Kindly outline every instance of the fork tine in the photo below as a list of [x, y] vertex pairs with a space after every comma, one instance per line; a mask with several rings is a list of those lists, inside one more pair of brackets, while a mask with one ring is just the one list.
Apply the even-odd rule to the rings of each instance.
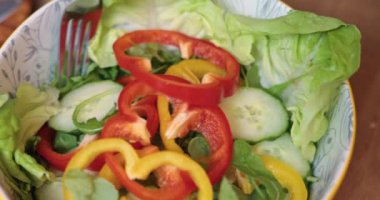
[[58, 65], [55, 76], [56, 80], [60, 83], [65, 84], [66, 80], [65, 77], [68, 78], [81, 75], [83, 76], [87, 75], [88, 71], [88, 52], [87, 52], [90, 40], [93, 36], [95, 32], [100, 19], [102, 13], [101, 4], [99, 4], [96, 8], [84, 14], [82, 13], [78, 13], [66, 10], [61, 22], [60, 42], [59, 53], [59, 58]]
[[70, 77], [70, 73], [72, 56], [72, 44], [73, 30], [75, 29], [74, 24], [74, 20], [72, 19], [71, 18], [68, 22], [66, 35], [65, 44], [65, 51], [63, 67], [63, 73], [66, 77]]
[[81, 50], [81, 57], [82, 61], [80, 69], [82, 70], [80, 72], [81, 74], [83, 76], [87, 74], [87, 65], [88, 55], [87, 51], [89, 43], [91, 31], [92, 24], [91, 22], [87, 22], [85, 26], [86, 26], [85, 28], [82, 45]]
[[75, 34], [75, 38], [74, 41], [72, 55], [73, 53], [73, 65], [71, 70], [72, 70], [70, 75], [72, 76], [76, 76], [79, 74], [80, 66], [80, 56], [81, 58], [80, 52], [80, 48], [82, 40], [82, 32], [83, 26], [82, 28], [83, 20], [81, 19], [78, 21], [77, 22]]

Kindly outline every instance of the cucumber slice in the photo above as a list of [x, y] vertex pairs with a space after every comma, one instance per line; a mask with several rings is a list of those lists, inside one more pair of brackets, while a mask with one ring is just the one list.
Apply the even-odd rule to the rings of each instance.
[[239, 88], [233, 96], [226, 98], [221, 102], [220, 106], [226, 115], [232, 131], [233, 137], [255, 142], [270, 138], [274, 138], [285, 132], [289, 123], [289, 118], [288, 114], [280, 100], [277, 99], [260, 89], [252, 88]]
[[309, 175], [310, 171], [310, 166], [308, 162], [304, 159], [300, 151], [293, 143], [289, 134], [285, 134], [274, 141], [264, 141], [257, 144], [253, 146], [253, 151], [260, 155], [268, 155], [276, 158], [292, 167], [304, 178]]
[[121, 85], [115, 82], [106, 80], [106, 81], [91, 82], [80, 87], [70, 92], [63, 97], [61, 101], [62, 111], [53, 117], [49, 121], [49, 126], [57, 130], [61, 131], [70, 132], [74, 131], [78, 129], [75, 125], [73, 121], [73, 114], [77, 106], [83, 102], [97, 95], [106, 94], [110, 91], [110, 95], [105, 95], [101, 98], [97, 98], [97, 101], [92, 103], [93, 108], [89, 109], [81, 109], [80, 116], [80, 121], [85, 121], [91, 119], [95, 119], [100, 120], [104, 119], [107, 115], [114, 107], [117, 101], [119, 94], [123, 88]]
[[[75, 126], [81, 131], [87, 133], [95, 133], [102, 130], [104, 124], [108, 117], [113, 114], [116, 110], [116, 105], [109, 102], [117, 102], [120, 90], [116, 89], [112, 89], [114, 90], [109, 90], [105, 92], [94, 96], [84, 101], [77, 105], [73, 113], [73, 121]], [[103, 111], [109, 110], [108, 114], [104, 112], [99, 112], [99, 110], [105, 110]]]

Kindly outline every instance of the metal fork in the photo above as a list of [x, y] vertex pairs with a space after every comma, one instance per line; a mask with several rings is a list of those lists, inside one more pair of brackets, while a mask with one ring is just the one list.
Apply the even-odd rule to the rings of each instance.
[[95, 0], [85, 1], [81, 0], [76, 0], [69, 5], [66, 9], [61, 22], [59, 57], [59, 63], [56, 75], [57, 80], [61, 83], [71, 76], [83, 76], [87, 74], [88, 62], [88, 55], [87, 51], [89, 42], [95, 33], [101, 14], [101, 0]]

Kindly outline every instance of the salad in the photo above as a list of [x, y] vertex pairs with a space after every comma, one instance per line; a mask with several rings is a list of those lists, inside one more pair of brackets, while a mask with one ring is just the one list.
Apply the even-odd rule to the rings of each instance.
[[311, 171], [311, 166], [317, 148], [316, 144], [326, 132], [329, 123], [328, 112], [333, 107], [340, 88], [349, 77], [358, 69], [360, 57], [360, 33], [356, 27], [335, 19], [301, 11], [291, 11], [285, 16], [273, 19], [261, 19], [245, 17], [225, 11], [210, 0], [164, 0], [156, 1], [108, 0], [103, 2], [102, 16], [95, 35], [92, 39], [89, 48], [90, 62], [87, 75], [66, 77], [38, 87], [24, 83], [19, 86], [15, 95], [0, 93], [0, 167], [9, 186], [22, 199], [124, 199], [308, 199], [308, 184], [319, 179]]

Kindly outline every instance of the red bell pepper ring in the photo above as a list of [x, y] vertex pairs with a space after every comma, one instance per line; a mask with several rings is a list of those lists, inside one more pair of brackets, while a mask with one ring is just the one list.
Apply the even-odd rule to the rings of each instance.
[[[118, 102], [119, 114], [112, 117], [107, 121], [102, 131], [102, 137], [121, 137], [134, 144], [135, 149], [150, 144], [150, 139], [157, 131], [159, 122], [156, 106], [157, 98], [155, 95], [158, 93], [148, 85], [138, 80], [134, 80], [126, 85], [119, 96]], [[184, 82], [184, 80], [177, 77], [166, 75], [159, 75], [166, 80], [171, 80], [179, 82]], [[144, 116], [147, 118], [147, 122], [141, 117]], [[137, 103], [134, 101], [139, 100]]]
[[[168, 96], [188, 102], [194, 105], [215, 105], [219, 103], [223, 97], [232, 96], [239, 83], [239, 79], [240, 65], [233, 56], [223, 49], [218, 47], [207, 41], [190, 37], [178, 32], [163, 30], [141, 30], [127, 33], [116, 41], [113, 46], [114, 52], [119, 66], [131, 72], [134, 77], [143, 81], [154, 89]], [[213, 74], [206, 74], [205, 83], [197, 85], [189, 84], [165, 79], [160, 76], [150, 73], [151, 67], [151, 62], [147, 58], [131, 56], [125, 54], [126, 50], [137, 44], [144, 43], [158, 43], [164, 45], [172, 45], [178, 47], [181, 51], [183, 57], [188, 58], [191, 56], [196, 56], [208, 60], [226, 71], [225, 77], [220, 77]]]
[[[159, 125], [159, 120], [157, 111], [156, 107], [157, 97], [152, 95], [148, 95], [142, 99], [135, 105], [128, 107], [128, 109], [132, 109], [132, 116], [137, 116], [137, 119], [135, 119], [119, 113], [111, 117], [106, 123], [102, 131], [101, 137], [120, 137], [132, 143], [132, 145], [137, 149], [139, 149], [146, 145], [150, 143], [146, 141], [145, 134], [146, 128], [150, 135], [149, 139], [153, 137], [157, 133]], [[139, 128], [138, 130], [132, 128], [137, 125]], [[141, 117], [146, 117], [146, 122], [141, 118]], [[143, 126], [138, 126], [141, 122]], [[144, 133], [143, 135], [140, 133]]]
[[124, 76], [123, 76], [117, 79], [116, 81], [120, 84], [124, 86], [125, 86], [132, 82], [136, 80], [136, 78], [132, 76], [126, 75]]
[[[42, 127], [38, 133], [38, 135], [41, 139], [37, 145], [36, 148], [37, 153], [43, 157], [50, 165], [59, 170], [64, 171], [68, 163], [73, 156], [78, 152], [80, 148], [78, 148], [75, 150], [65, 154], [62, 154], [55, 151], [52, 144], [55, 136], [55, 131], [46, 125]], [[104, 165], [104, 159], [103, 157], [99, 157], [90, 165], [89, 169], [91, 169], [97, 171]]]
[[156, 92], [149, 86], [140, 81], [133, 81], [124, 87], [119, 96], [118, 102], [118, 106], [120, 113], [133, 122], [133, 121], [137, 121], [139, 117], [137, 113], [133, 110], [133, 105], [132, 105], [137, 99], [151, 95], [155, 94]]
[[207, 172], [212, 184], [219, 182], [225, 173], [230, 164], [232, 157], [232, 149], [233, 141], [230, 126], [224, 114], [219, 107], [215, 106], [205, 107], [197, 107], [187, 108], [187, 104], [184, 104], [175, 111], [173, 120], [171, 121], [165, 134], [170, 138], [180, 137], [186, 135], [190, 130], [202, 133], [210, 147], [210, 154]]
[[[135, 80], [128, 83], [121, 92], [119, 96], [118, 102], [118, 106], [120, 113], [124, 115], [132, 121], [136, 121], [139, 117], [133, 109], [133, 104], [137, 99], [142, 98], [135, 104], [139, 105], [148, 103], [152, 103], [156, 104], [157, 99], [152, 99], [153, 97], [148, 96], [154, 96], [160, 93], [156, 91], [151, 87], [144, 82], [139, 80]], [[187, 83], [187, 81], [181, 78], [169, 75], [157, 75], [164, 80], [177, 82], [178, 83]]]
[[[154, 137], [157, 131], [158, 127], [158, 115], [156, 110], [154, 106], [150, 105], [138, 105], [134, 107], [135, 111], [143, 116], [146, 116], [147, 122], [139, 117], [137, 121], [135, 121], [125, 115], [119, 113], [111, 117], [106, 123], [102, 130], [101, 137], [105, 138], [106, 137], [119, 137], [124, 139], [129, 142], [137, 149], [139, 149], [146, 145], [150, 144], [150, 138]], [[145, 132], [148, 130], [148, 134]]]
[[114, 155], [108, 153], [104, 155], [107, 164], [113, 172], [124, 187], [130, 192], [137, 196], [138, 198], [146, 200], [154, 200], [158, 199], [167, 200], [174, 200], [185, 199], [194, 190], [186, 184], [189, 180], [183, 179], [183, 176], [177, 176], [178, 179], [174, 180], [176, 182], [164, 184], [158, 189], [147, 188], [135, 181], [130, 179], [126, 174], [124, 169], [114, 156]]

